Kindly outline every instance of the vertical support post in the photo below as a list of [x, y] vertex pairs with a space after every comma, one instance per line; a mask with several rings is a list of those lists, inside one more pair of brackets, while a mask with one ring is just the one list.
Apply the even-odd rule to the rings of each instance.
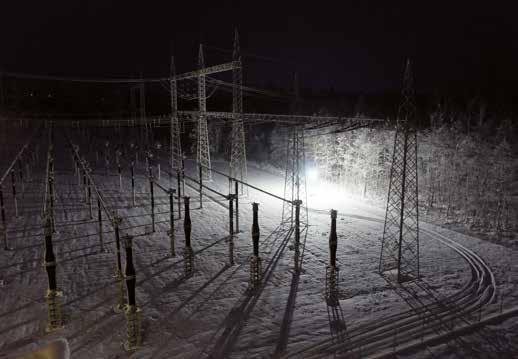
[[124, 237], [126, 253], [126, 259], [125, 276], [127, 291], [128, 303], [125, 307], [125, 313], [127, 324], [127, 339], [124, 345], [125, 351], [135, 351], [140, 347], [141, 341], [141, 309], [137, 306], [135, 293], [136, 287], [136, 271], [133, 263], [132, 240], [131, 236], [128, 235]]
[[336, 226], [337, 212], [336, 210], [331, 210], [331, 227], [329, 239], [330, 259], [330, 264], [326, 268], [326, 300], [329, 306], [334, 306], [338, 305], [338, 295], [339, 273], [339, 268], [336, 264], [337, 240]]
[[300, 206], [303, 202], [300, 200], [296, 200], [292, 202], [295, 206], [295, 225], [294, 232], [295, 238], [294, 243], [295, 241], [294, 252], [294, 268], [297, 273], [300, 269], [300, 262], [299, 264], [300, 256]]
[[[145, 87], [145, 83], [141, 82], [138, 87], [139, 101], [139, 109], [140, 125], [142, 130], [141, 134], [142, 142], [146, 139], [146, 147], [148, 140], [147, 131], [146, 114], [146, 104]], [[141, 79], [142, 77], [142, 72], [141, 74]]]
[[185, 259], [185, 275], [188, 276], [192, 275], [193, 269], [193, 253], [191, 245], [191, 229], [190, 206], [190, 197], [184, 195], [184, 223], [185, 245], [185, 251], [184, 255]]
[[240, 232], [239, 231], [239, 192], [238, 194], [239, 188], [239, 184], [236, 180], [235, 182], [235, 223], [236, 233]]
[[47, 211], [44, 216], [44, 220], [45, 246], [45, 252], [44, 263], [46, 270], [48, 278], [48, 289], [51, 291], [57, 291], [56, 270], [56, 262], [55, 255], [53, 249], [52, 237], [51, 222], [51, 214]]
[[154, 191], [154, 179], [152, 174], [150, 173], [149, 179], [150, 187], [151, 205], [151, 209], [152, 229], [153, 234], [155, 231], [155, 210]]
[[5, 210], [3, 194], [3, 188], [1, 184], [0, 185], [0, 211], [2, 223], [2, 233], [4, 244], [4, 249], [7, 250], [9, 249], [8, 243], [7, 232], [7, 227], [6, 223]]
[[181, 190], [181, 172], [183, 168], [182, 157], [183, 159], [181, 144], [181, 139], [180, 124], [178, 116], [178, 105], [177, 82], [175, 78], [176, 72], [173, 55], [171, 58], [171, 74], [170, 87], [171, 113], [170, 136], [170, 145], [171, 167], [171, 174], [176, 170], [178, 185], [177, 183], [178, 206], [179, 216], [181, 219], [181, 196], [183, 192]]
[[198, 167], [199, 169], [199, 188], [200, 204], [200, 208], [203, 208], [202, 196], [203, 188], [203, 172], [202, 166], [200, 163]]
[[78, 159], [75, 160], [76, 164], [77, 169], [78, 168], [77, 174], [78, 184], [78, 188], [81, 184], [81, 170], [82, 170], [78, 163]]
[[[211, 170], [210, 151], [207, 120], [206, 109], [206, 76], [202, 74], [198, 74], [198, 98], [199, 114], [197, 126], [198, 129], [197, 134], [197, 163], [204, 166], [202, 175], [203, 174], [206, 180], [211, 181]], [[205, 66], [204, 62], [203, 49], [201, 43], [199, 49], [198, 65], [199, 69], [203, 69]]]
[[113, 220], [113, 224], [115, 233], [116, 251], [116, 267], [115, 276], [114, 276], [117, 281], [118, 287], [118, 301], [114, 307], [114, 311], [119, 314], [124, 308], [124, 299], [123, 280], [121, 258], [120, 237], [119, 226], [122, 220], [116, 216]]
[[46, 212], [44, 216], [45, 252], [44, 263], [48, 279], [48, 288], [45, 297], [47, 304], [48, 313], [46, 329], [44, 330], [48, 333], [56, 331], [63, 328], [60, 303], [60, 299], [62, 296], [62, 292], [57, 290], [56, 269], [56, 258], [53, 250], [52, 235], [52, 222], [50, 213]]
[[182, 157], [182, 194], [185, 195], [185, 159], [186, 158]]
[[[83, 171], [83, 185], [85, 197], [85, 203], [87, 200], [87, 194], [88, 196], [87, 189], [87, 182], [86, 167]], [[83, 159], [83, 164], [87, 165], [86, 164], [85, 161]]]
[[[232, 90], [232, 110], [231, 145], [230, 168], [230, 176], [245, 182], [247, 177], [246, 153], [246, 149], [244, 125], [242, 117], [243, 110], [242, 75], [242, 66], [238, 32], [236, 28], [234, 34], [234, 43], [232, 59], [234, 63], [238, 63], [240, 65], [232, 70], [233, 87]], [[244, 194], [244, 186], [241, 181], [241, 193]]]
[[88, 178], [87, 181], [87, 201], [89, 208], [89, 213], [90, 219], [93, 219], [92, 203], [91, 198], [91, 185], [90, 178]]
[[253, 254], [250, 259], [250, 278], [249, 283], [251, 290], [256, 289], [259, 285], [261, 281], [262, 272], [261, 267], [261, 259], [259, 255], [259, 243], [260, 233], [258, 221], [258, 211], [259, 203], [252, 203], [253, 211], [252, 235], [253, 249]]
[[184, 196], [184, 211], [185, 215], [184, 218], [184, 222], [185, 244], [188, 249], [189, 248], [191, 247], [191, 228], [190, 207], [190, 197], [186, 196]]
[[54, 205], [54, 181], [53, 172], [51, 171], [48, 176], [48, 187], [49, 191], [50, 207], [50, 212], [49, 212], [51, 223], [52, 232], [55, 233], [55, 226]]
[[331, 228], [329, 240], [330, 256], [330, 264], [332, 267], [336, 267], [336, 263], [337, 241], [336, 223], [337, 215], [337, 211], [335, 210], [331, 210]]
[[[49, 170], [52, 175], [54, 174], [54, 164], [52, 152], [50, 158], [49, 166]], [[51, 146], [51, 150], [53, 151], [53, 146]]]
[[181, 214], [181, 177], [180, 168], [177, 172], [177, 186], [178, 204], [178, 209], [179, 217], [181, 220], [182, 215]]
[[135, 185], [134, 168], [134, 163], [132, 160], [130, 169], [131, 173], [131, 178], [132, 196], [132, 203], [134, 207], [136, 205], [135, 196]]
[[170, 216], [170, 229], [169, 233], [170, 239], [171, 254], [174, 258], [175, 254], [175, 240], [174, 219], [174, 211], [173, 213], [174, 206], [174, 196], [175, 190], [171, 188], [170, 188], [168, 194], [169, 192]]
[[234, 229], [233, 216], [234, 218], [233, 209], [233, 200], [234, 196], [231, 194], [228, 195], [229, 205], [229, 263], [231, 266], [234, 265]]
[[[18, 169], [21, 186], [22, 197], [23, 197], [24, 187], [24, 183], [23, 170], [22, 161], [21, 157], [20, 157], [17, 162], [18, 162]], [[22, 154], [23, 156], [23, 153]]]
[[252, 203], [253, 209], [253, 216], [252, 231], [253, 251], [253, 255], [257, 257], [259, 256], [259, 245], [260, 231], [258, 221], [258, 213], [259, 203]]
[[12, 190], [14, 204], [15, 212], [15, 217], [18, 218], [18, 206], [16, 192], [16, 182], [14, 169], [12, 167], [11, 172]]
[[99, 234], [99, 238], [100, 242], [101, 252], [105, 252], [104, 244], [103, 239], [103, 231], [102, 214], [102, 210], [100, 198], [98, 197], [97, 199], [98, 215]]
[[416, 109], [414, 84], [410, 60], [408, 60], [405, 68], [401, 103], [398, 113], [398, 118], [393, 150], [386, 210], [379, 265], [379, 272], [383, 275], [387, 274], [392, 277], [393, 270], [397, 268], [397, 282], [402, 282], [419, 278], [419, 216], [417, 154], [417, 140]]
[[120, 163], [117, 164], [118, 168], [119, 182], [119, 191], [122, 192], [122, 172]]
[[150, 155], [149, 151], [146, 151], [146, 157], [145, 155], [146, 161], [146, 167], [148, 171], [148, 173], [151, 173]]

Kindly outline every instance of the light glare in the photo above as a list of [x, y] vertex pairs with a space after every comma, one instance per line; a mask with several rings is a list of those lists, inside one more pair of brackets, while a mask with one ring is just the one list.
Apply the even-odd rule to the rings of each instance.
[[318, 172], [317, 168], [312, 167], [314, 168], [309, 168], [307, 171], [307, 176], [309, 180], [313, 181], [317, 179], [318, 177]]

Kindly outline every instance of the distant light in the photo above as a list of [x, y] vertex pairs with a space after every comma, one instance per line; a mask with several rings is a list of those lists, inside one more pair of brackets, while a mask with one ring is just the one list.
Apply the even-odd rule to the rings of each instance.
[[308, 178], [310, 181], [314, 181], [314, 180], [318, 179], [318, 169], [314, 167], [307, 169], [306, 174]]

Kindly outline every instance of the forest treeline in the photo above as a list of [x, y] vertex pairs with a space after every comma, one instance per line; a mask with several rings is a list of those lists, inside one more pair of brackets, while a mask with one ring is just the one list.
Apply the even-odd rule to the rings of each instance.
[[[487, 233], [498, 238], [513, 238], [518, 228], [518, 150], [516, 140], [517, 125], [512, 118], [487, 111], [484, 103], [468, 106], [469, 111], [461, 111], [456, 108], [438, 105], [426, 114], [420, 113], [418, 136], [418, 178], [420, 210], [422, 214], [441, 218], [442, 223], [456, 223], [464, 225], [474, 231]], [[318, 167], [320, 180], [339, 185], [351, 195], [367, 199], [383, 206], [386, 200], [390, 174], [395, 128], [395, 118], [375, 127], [334, 134], [320, 134], [308, 133], [306, 139], [306, 154], [308, 161]], [[285, 159], [285, 137], [280, 127], [272, 130], [251, 135], [251, 157], [282, 167]], [[333, 115], [330, 111], [322, 108], [314, 114]]]

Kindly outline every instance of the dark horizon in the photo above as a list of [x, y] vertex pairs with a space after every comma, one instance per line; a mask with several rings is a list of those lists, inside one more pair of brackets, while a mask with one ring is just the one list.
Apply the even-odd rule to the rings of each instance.
[[[33, 4], [30, 9], [24, 4], [12, 2], [1, 7], [0, 41], [2, 50], [0, 65], [2, 71], [67, 76], [100, 77], [136, 77], [142, 72], [146, 78], [169, 74], [169, 56], [173, 47], [179, 73], [196, 68], [197, 48], [199, 43], [231, 50], [234, 26], [239, 29], [243, 54], [255, 54], [273, 59], [277, 62], [245, 56], [245, 79], [252, 83], [261, 79], [286, 86], [294, 70], [299, 73], [304, 87], [368, 93], [400, 89], [404, 59], [411, 58], [415, 65], [417, 89], [423, 91], [450, 89], [468, 89], [485, 94], [510, 92], [518, 78], [518, 48], [515, 40], [518, 34], [510, 9], [494, 6], [490, 9], [473, 4], [426, 5], [401, 3], [397, 6], [366, 1], [359, 4], [322, 5], [318, 8], [300, 3], [295, 8], [287, 3], [257, 6], [229, 1], [214, 3], [196, 12], [198, 3], [180, 8], [170, 3], [162, 3], [153, 7], [141, 7], [125, 2], [107, 4], [103, 2], [75, 4], [69, 1], [57, 1], [51, 6], [46, 3]], [[222, 52], [206, 46], [206, 63], [218, 63], [222, 57]]]

